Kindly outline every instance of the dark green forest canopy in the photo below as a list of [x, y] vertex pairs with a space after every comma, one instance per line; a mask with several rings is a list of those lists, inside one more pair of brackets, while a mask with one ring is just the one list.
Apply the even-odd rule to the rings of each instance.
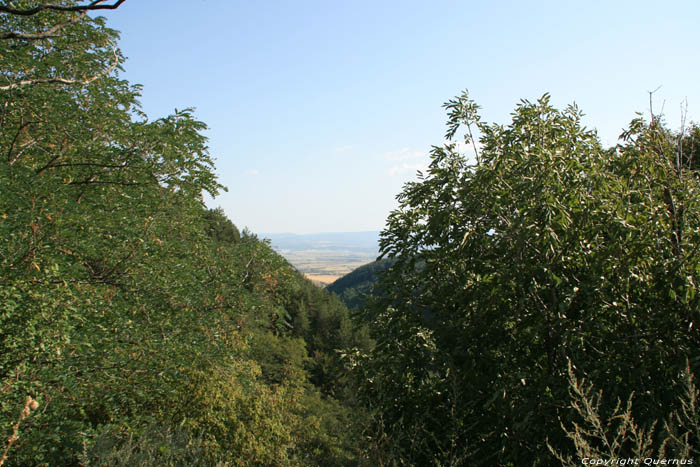
[[325, 288], [330, 292], [338, 296], [349, 309], [360, 309], [365, 306], [370, 295], [372, 295], [374, 286], [377, 282], [381, 273], [392, 266], [393, 261], [388, 259], [382, 259], [362, 266], [335, 281]]

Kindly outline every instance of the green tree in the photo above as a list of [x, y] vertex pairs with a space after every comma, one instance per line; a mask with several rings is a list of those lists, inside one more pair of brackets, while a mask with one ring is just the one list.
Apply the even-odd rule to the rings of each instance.
[[375, 350], [357, 362], [369, 404], [377, 408], [374, 424], [379, 434], [375, 455], [423, 464], [545, 465], [551, 462], [545, 439], [561, 450], [568, 446], [559, 429], [560, 420], [569, 420], [567, 363], [614, 399], [625, 400], [635, 390], [635, 421], [646, 423], [664, 418], [674, 407], [679, 389], [673, 383], [683, 371], [687, 357], [696, 373], [698, 300], [700, 202], [697, 179], [676, 156], [687, 139], [664, 130], [656, 117], [650, 124], [636, 118], [617, 147], [604, 150], [594, 132], [581, 126], [581, 112], [573, 105], [560, 112], [551, 106], [548, 94], [536, 102], [521, 101], [508, 126], [481, 123], [477, 106], [465, 94], [448, 102], [448, 140], [464, 129], [464, 143], [475, 144], [472, 133], [479, 133], [479, 147], [474, 144], [477, 163], [472, 163], [453, 142], [433, 149], [429, 171], [419, 181], [407, 184], [398, 198], [400, 207], [390, 215], [381, 242], [382, 254], [396, 261], [379, 285], [383, 294], [369, 313], [378, 343]]
[[[14, 417], [18, 401], [32, 393], [44, 406], [14, 445], [9, 458], [15, 464], [70, 464], [95, 435], [108, 426], [138, 426], [138, 421], [165, 415], [182, 390], [183, 369], [221, 353], [234, 329], [218, 316], [208, 316], [208, 327], [202, 327], [203, 320], [189, 312], [195, 302], [201, 312], [210, 306], [192, 282], [203, 279], [205, 254], [196, 254], [192, 262], [181, 261], [190, 247], [207, 244], [201, 228], [201, 190], [216, 194], [219, 188], [201, 131], [206, 127], [187, 110], [151, 122], [138, 110], [138, 89], [117, 77], [123, 59], [116, 45], [117, 33], [105, 26], [104, 18], [90, 18], [87, 11], [109, 6], [100, 1], [86, 3], [64, 1], [32, 8], [36, 2], [13, 2], [0, 10], [0, 70], [0, 119], [2, 123], [0, 174], [3, 191], [0, 200], [0, 295], [0, 376], [2, 391], [0, 418], [5, 421]], [[209, 343], [208, 333], [217, 330], [222, 340]]]
[[[116, 45], [118, 33], [106, 27], [104, 18], [88, 16], [88, 11], [115, 8], [123, 2], [61, 0], [48, 4], [17, 0], [0, 9], [0, 153], [0, 390], [0, 449], [8, 448], [7, 465], [105, 465], [118, 460], [125, 465], [189, 462], [194, 459], [203, 464], [349, 465], [358, 458], [360, 438], [352, 428], [362, 411], [351, 411], [329, 395], [342, 376], [335, 349], [356, 344], [346, 308], [300, 275], [265, 243], [245, 229], [242, 235], [221, 210], [207, 210], [202, 203], [202, 191], [215, 195], [220, 190], [202, 131], [206, 128], [189, 109], [151, 121], [139, 110], [139, 89], [118, 77], [123, 59]], [[40, 406], [21, 422], [16, 438], [12, 428], [29, 394]], [[324, 392], [311, 385], [311, 374]]]
[[219, 207], [215, 209], [206, 211], [204, 216], [208, 224], [207, 229], [209, 236], [218, 242], [238, 243], [241, 238], [238, 228], [225, 215], [223, 209]]
[[[104, 2], [63, 1], [45, 5], [18, 1], [0, 9], [2, 51], [0, 58], [1, 181], [0, 214], [0, 297], [0, 418], [3, 443], [27, 393], [39, 400], [42, 410], [23, 424], [7, 460], [14, 465], [72, 465], [99, 440], [138, 436], [144, 427], [161, 426], [165, 433], [188, 417], [202, 421], [201, 405], [218, 398], [219, 385], [203, 383], [199, 393], [191, 388], [225, 373], [241, 380], [232, 406], [220, 410], [242, 420], [254, 407], [254, 399], [276, 391], [257, 380], [257, 366], [246, 352], [245, 317], [260, 310], [260, 319], [268, 319], [275, 307], [264, 294], [265, 265], [254, 260], [268, 248], [254, 241], [234, 249], [238, 230], [218, 212], [207, 213], [201, 202], [202, 190], [215, 195], [219, 188], [201, 131], [206, 127], [188, 109], [150, 122], [138, 109], [138, 89], [117, 76], [123, 59], [116, 45], [117, 33], [105, 26], [104, 18], [93, 18], [85, 12], [109, 5]], [[291, 420], [279, 433], [290, 432], [295, 406], [279, 403], [247, 427], [251, 452], [287, 452], [287, 442], [259, 436], [276, 420]], [[215, 429], [203, 436], [209, 455], [216, 455], [215, 447], [232, 439], [233, 428], [212, 445]], [[283, 386], [278, 394], [295, 394]]]

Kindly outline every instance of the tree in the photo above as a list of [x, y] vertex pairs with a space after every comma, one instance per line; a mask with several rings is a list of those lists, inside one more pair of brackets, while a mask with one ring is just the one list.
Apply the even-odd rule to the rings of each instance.
[[432, 149], [430, 170], [417, 182], [407, 184], [398, 198], [400, 207], [390, 215], [381, 242], [382, 254], [397, 261], [379, 284], [383, 295], [370, 313], [378, 342], [375, 350], [358, 365], [369, 403], [376, 407], [375, 427], [388, 436], [376, 448], [377, 455], [392, 456], [414, 463], [529, 465], [549, 462], [546, 437], [560, 450], [568, 446], [559, 429], [560, 420], [569, 420], [567, 366], [570, 361], [577, 374], [592, 381], [615, 401], [636, 392], [635, 420], [650, 423], [671, 412], [679, 388], [673, 385], [690, 358], [693, 372], [697, 370], [699, 301], [696, 291], [700, 259], [696, 252], [700, 234], [698, 182], [685, 165], [673, 163], [685, 138], [662, 129], [656, 118], [650, 125], [636, 118], [617, 147], [604, 150], [594, 132], [581, 126], [581, 112], [573, 105], [561, 112], [551, 106], [548, 94], [535, 102], [521, 101], [507, 126], [485, 124], [479, 119], [477, 106], [465, 94], [448, 102], [448, 139], [453, 140], [460, 128], [465, 128], [464, 143], [472, 144], [474, 130], [480, 134], [476, 165], [469, 162], [454, 143]]
[[[117, 33], [105, 26], [104, 18], [90, 18], [88, 11], [116, 7], [121, 3], [60, 1], [52, 4], [18, 1], [0, 9], [0, 70], [0, 151], [0, 180], [4, 190], [0, 199], [0, 296], [0, 378], [3, 395], [0, 405], [0, 420], [13, 417], [18, 400], [30, 394], [41, 400], [44, 410], [33, 419], [8, 455], [14, 464], [69, 463], [107, 424], [137, 426], [147, 413], [151, 418], [167, 413], [166, 407], [178, 400], [185, 364], [203, 363], [221, 352], [234, 327], [210, 314], [207, 329], [198, 316], [186, 312], [189, 302], [199, 299], [200, 310], [211, 306], [188, 281], [204, 276], [204, 253], [185, 263], [175, 249], [207, 242], [202, 229], [200, 193], [205, 190], [215, 195], [219, 188], [201, 131], [206, 127], [187, 110], [151, 122], [139, 111], [138, 88], [119, 78], [117, 71], [124, 59], [116, 46]], [[207, 344], [206, 334], [217, 330], [223, 341]]]
[[[70, 13], [79, 13], [67, 19], [53, 23], [45, 22], [40, 26], [44, 28], [37, 31], [28, 31], [21, 28], [15, 29], [9, 29], [0, 35], [0, 40], [17, 39], [30, 41], [57, 38], [62, 35], [62, 29], [70, 26], [84, 19], [88, 12], [100, 10], [115, 10], [126, 0], [116, 0], [111, 4], [105, 4], [106, 0], [94, 0], [87, 3], [65, 1], [58, 3], [45, 3], [33, 6], [28, 2], [15, 1], [14, 5], [6, 5], [0, 6], [0, 14], [6, 14], [2, 17], [6, 20], [16, 17], [26, 17], [36, 15], [46, 11]], [[33, 84], [40, 82], [48, 82], [47, 79], [33, 80], [24, 80], [6, 87], [6, 89]], [[66, 83], [66, 79], [59, 79], [54, 82], [61, 82]]]
[[215, 241], [220, 242], [235, 243], [239, 242], [241, 238], [240, 233], [236, 226], [225, 216], [223, 209], [220, 207], [212, 210], [208, 210], [205, 214], [205, 218], [208, 224], [208, 233]]
[[[356, 343], [345, 308], [301, 276], [267, 244], [245, 229], [242, 235], [221, 210], [207, 210], [202, 201], [202, 191], [215, 195], [220, 189], [202, 131], [206, 128], [188, 109], [151, 121], [139, 110], [139, 88], [119, 78], [123, 58], [116, 45], [118, 33], [106, 27], [104, 18], [89, 16], [87, 12], [117, 8], [123, 1], [71, 1], [40, 3], [18, 0], [0, 8], [0, 153], [0, 428], [0, 452], [6, 465], [75, 465], [187, 463], [217, 464], [350, 465], [358, 456], [359, 437], [349, 427], [360, 416], [330, 396], [340, 368], [335, 348]], [[17, 421], [23, 403], [36, 399], [39, 409]], [[318, 333], [311, 347], [303, 341]], [[311, 384], [311, 373], [325, 394]]]

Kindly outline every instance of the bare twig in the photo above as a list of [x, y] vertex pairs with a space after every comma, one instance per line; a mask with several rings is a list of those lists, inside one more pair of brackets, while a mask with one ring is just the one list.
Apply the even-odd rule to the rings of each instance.
[[24, 407], [18, 419], [14, 425], [12, 435], [8, 438], [6, 446], [0, 459], [0, 466], [2, 466], [7, 459], [7, 455], [9, 451], [12, 446], [19, 438], [18, 433], [19, 427], [22, 422], [26, 417], [30, 415], [30, 412], [38, 407], [38, 402], [31, 397], [29, 395], [26, 399]]
[[648, 91], [649, 97], [649, 111], [651, 115], [651, 123], [653, 124], [656, 120], [656, 118], [653, 111], [653, 94], [657, 92], [663, 86], [658, 86], [657, 88], [652, 91]]
[[480, 155], [477, 148], [472, 132], [471, 125], [469, 122], [467, 125], [470, 141], [471, 141], [477, 162], [477, 165], [480, 165]]
[[251, 264], [255, 258], [255, 254], [253, 254], [253, 255], [248, 262], [245, 267], [246, 274], [242, 282], [242, 284], [246, 284], [248, 281], [250, 277], [250, 273], [249, 268]]
[[21, 134], [24, 129], [32, 124], [37, 123], [33, 121], [29, 121], [21, 124], [16, 133], [11, 143], [7, 153], [7, 159], [11, 166], [17, 158], [12, 158], [12, 153], [19, 138]]
[[[682, 180], [682, 165], [684, 161], [683, 146], [683, 140], [685, 136], [686, 130], [686, 126], [687, 108], [688, 104], [686, 98], [681, 104], [681, 122], [680, 131], [678, 137], [678, 147], [676, 157], [676, 167], [679, 179]], [[690, 169], [691, 167], [687, 167]]]

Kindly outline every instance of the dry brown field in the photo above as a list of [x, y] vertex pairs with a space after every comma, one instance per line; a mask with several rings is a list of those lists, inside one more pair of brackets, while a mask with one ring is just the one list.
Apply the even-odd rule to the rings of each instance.
[[332, 283], [336, 280], [343, 276], [337, 275], [323, 275], [305, 274], [305, 276], [313, 282], [317, 284], [322, 286], [326, 286]]

